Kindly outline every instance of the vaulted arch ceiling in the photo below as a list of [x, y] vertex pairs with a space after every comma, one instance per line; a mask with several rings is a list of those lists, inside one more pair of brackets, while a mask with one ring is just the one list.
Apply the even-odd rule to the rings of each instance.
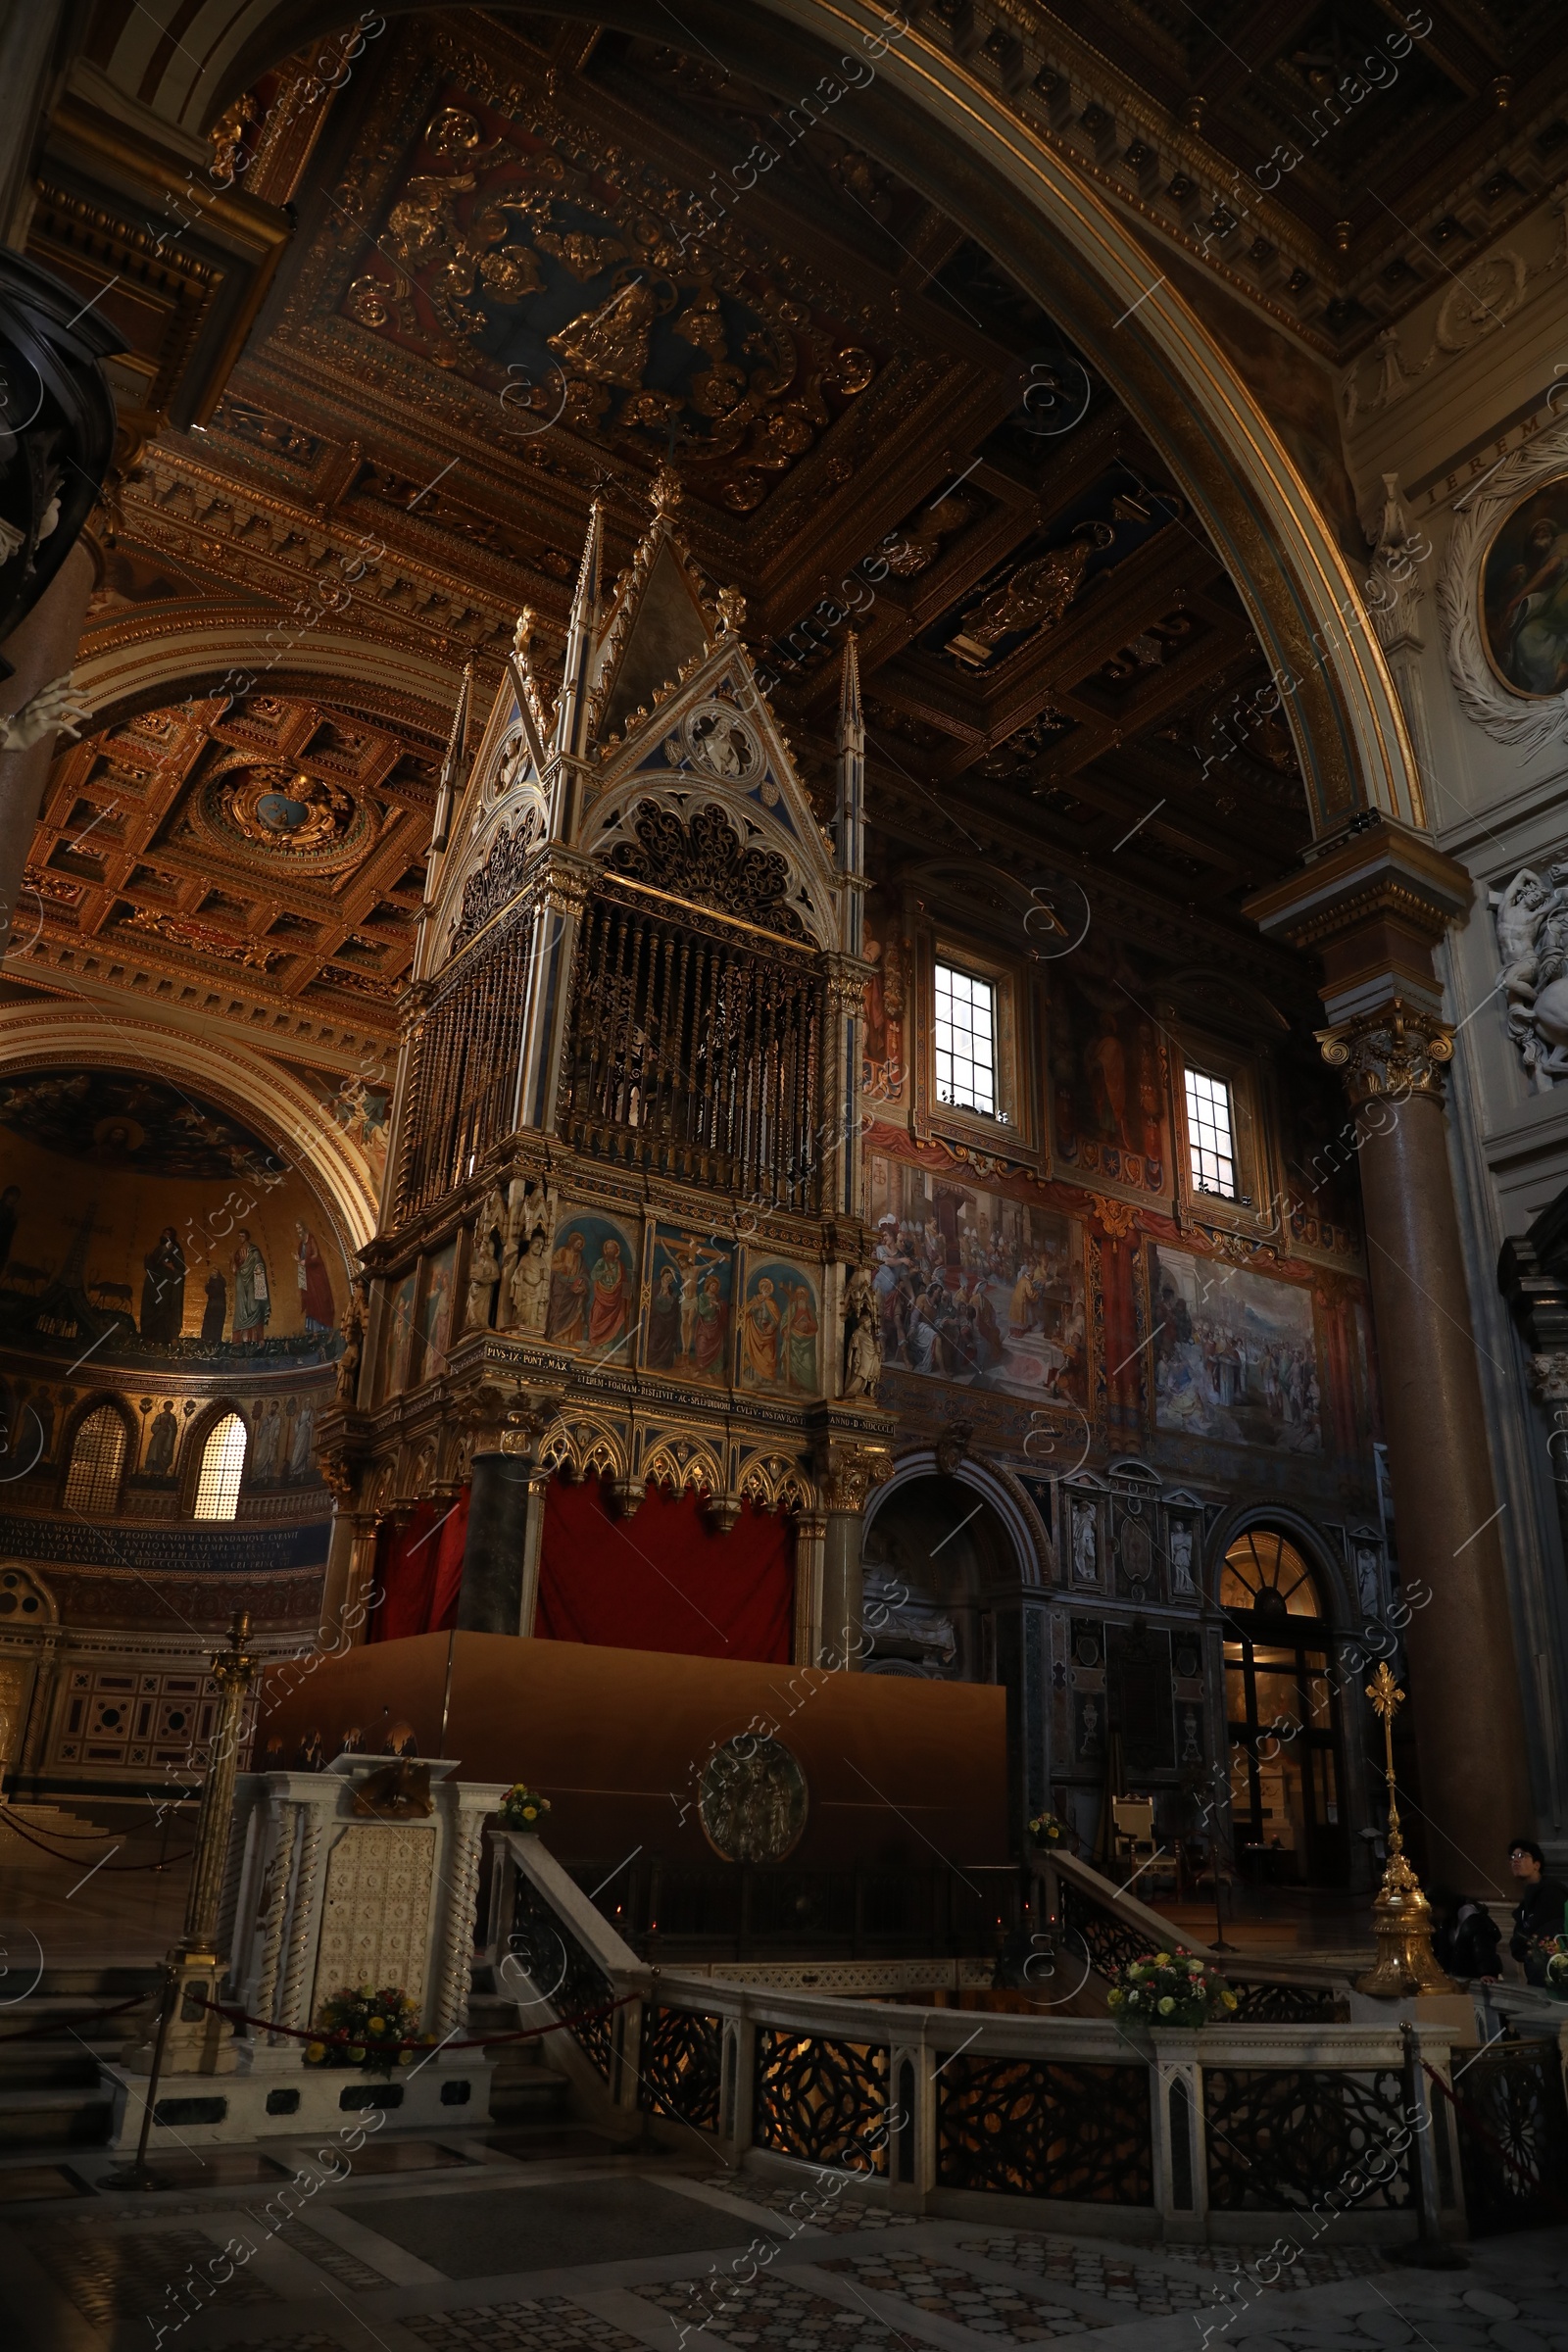
[[[270, 299], [206, 430], [160, 432], [130, 481], [79, 673], [106, 735], [138, 715], [219, 708], [224, 692], [299, 699], [398, 733], [413, 764], [433, 757], [463, 659], [478, 662], [481, 709], [522, 603], [535, 607], [540, 652], [560, 640], [588, 495], [606, 495], [612, 559], [630, 551], [653, 466], [673, 450], [699, 562], [748, 597], [748, 632], [826, 814], [838, 647], [854, 624], [865, 679], [872, 826], [895, 848], [1028, 872], [1065, 857], [1102, 870], [1130, 906], [1186, 906], [1234, 928], [1242, 903], [1363, 799], [1411, 818], [1420, 808], [1387, 674], [1353, 614], [1356, 522], [1338, 449], [1330, 382], [1263, 339], [1251, 357], [1278, 396], [1263, 404], [1087, 174], [1046, 144], [1027, 79], [895, 19], [815, 1], [682, 14], [651, 40], [642, 10], [550, 10], [504, 20], [440, 8], [404, 12], [323, 91], [317, 49], [287, 57], [328, 11], [154, 5], [102, 12], [79, 90], [205, 158], [193, 130], [246, 89], [228, 122], [250, 203], [299, 225]], [[234, 931], [234, 1024], [336, 1039], [314, 1001], [350, 992], [370, 1033], [393, 1016], [354, 961], [370, 933], [338, 890], [327, 929], [288, 858], [256, 842], [248, 890], [127, 851], [114, 873], [60, 875], [81, 795], [71, 752], [60, 762], [32, 864], [52, 876], [28, 968], [71, 963], [70, 921], [134, 925], [144, 959], [198, 952], [170, 922]], [[1300, 691], [1270, 697], [1269, 670], [1288, 667]], [[875, 62], [857, 88], [833, 56]], [[771, 140], [766, 172], [734, 167]], [[140, 827], [172, 817], [183, 784]]]

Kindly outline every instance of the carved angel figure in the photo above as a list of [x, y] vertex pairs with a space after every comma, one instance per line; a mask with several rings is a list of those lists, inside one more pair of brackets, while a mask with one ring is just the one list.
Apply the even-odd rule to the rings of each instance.
[[869, 1271], [863, 1267], [854, 1270], [846, 1289], [844, 1303], [844, 1398], [874, 1397], [883, 1363], [875, 1299]]

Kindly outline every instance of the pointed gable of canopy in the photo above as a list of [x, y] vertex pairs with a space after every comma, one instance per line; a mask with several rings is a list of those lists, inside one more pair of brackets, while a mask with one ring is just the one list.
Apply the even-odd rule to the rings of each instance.
[[657, 696], [677, 684], [685, 671], [710, 649], [715, 634], [714, 617], [704, 602], [699, 576], [676, 532], [672, 518], [681, 497], [679, 482], [669, 468], [662, 468], [653, 485], [654, 517], [617, 588], [590, 674], [590, 724], [601, 747], [623, 733], [639, 711], [653, 710]]

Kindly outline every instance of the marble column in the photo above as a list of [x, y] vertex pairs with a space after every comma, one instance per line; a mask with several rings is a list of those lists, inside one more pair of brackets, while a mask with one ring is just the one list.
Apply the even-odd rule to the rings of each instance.
[[820, 1642], [815, 1664], [834, 1669], [858, 1670], [863, 1645], [861, 1554], [866, 1497], [872, 1488], [884, 1482], [891, 1472], [891, 1457], [883, 1447], [850, 1444], [833, 1449], [824, 1483], [826, 1510], [822, 1543]]
[[1492, 1467], [1447, 1146], [1443, 1080], [1454, 1049], [1432, 961], [1432, 946], [1470, 909], [1470, 876], [1424, 838], [1368, 812], [1354, 833], [1323, 849], [1301, 873], [1251, 901], [1250, 910], [1265, 931], [1320, 953], [1331, 1026], [1317, 1034], [1325, 1059], [1344, 1073], [1351, 1111], [1346, 1143], [1358, 1164], [1401, 1578], [1412, 1612], [1405, 1636], [1422, 1786], [1419, 1802], [1430, 1875], [1484, 1894], [1506, 1883], [1507, 1842], [1531, 1825], [1532, 1809], [1511, 1609], [1497, 1524], [1501, 1509]]

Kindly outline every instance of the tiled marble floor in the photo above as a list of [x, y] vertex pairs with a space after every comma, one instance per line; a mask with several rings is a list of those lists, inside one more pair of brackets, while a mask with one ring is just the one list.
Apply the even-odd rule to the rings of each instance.
[[[314, 2189], [300, 2212], [271, 2231], [253, 2213], [257, 2189], [232, 2183], [168, 2197], [103, 2193], [73, 2200], [7, 2203], [0, 2168], [0, 2346], [6, 2352], [980, 2352], [980, 2348], [1079, 2342], [1093, 2352], [1568, 2352], [1568, 2230], [1482, 2241], [1459, 2272], [1406, 2270], [1368, 2248], [1323, 2242], [1281, 2275], [1279, 2288], [1232, 2301], [1225, 2248], [1167, 2249], [1019, 2228], [881, 2214], [850, 2192], [831, 2201], [822, 2227], [788, 2219], [789, 2194], [757, 2177], [676, 2170], [669, 2159], [519, 2161], [477, 2140], [454, 2137], [445, 2169], [363, 2175]], [[91, 2183], [105, 2168], [99, 2151], [74, 2151], [73, 2168]], [[272, 2143], [270, 2153], [304, 2166], [310, 2150]], [[215, 2265], [233, 2274], [200, 2293]]]

